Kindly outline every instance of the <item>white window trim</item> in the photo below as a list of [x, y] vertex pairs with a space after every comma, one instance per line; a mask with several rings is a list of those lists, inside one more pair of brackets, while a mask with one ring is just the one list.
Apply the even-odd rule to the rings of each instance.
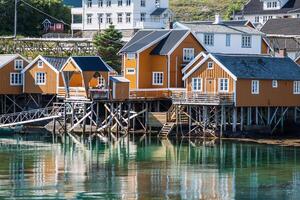
[[[43, 68], [43, 64], [44, 64], [42, 60], [39, 60], [38, 63], [38, 68]], [[42, 63], [42, 65], [39, 64]]]
[[[214, 46], [214, 39], [215, 41], [214, 34], [212, 33], [204, 33], [203, 36], [203, 41], [204, 45], [209, 46]], [[212, 43], [207, 44], [206, 42], [205, 44], [205, 36], [212, 36], [212, 41], [211, 39]]]
[[[202, 78], [192, 78], [192, 82], [191, 87], [192, 87], [192, 91], [198, 92], [202, 92], [203, 90], [203, 82]], [[194, 81], [195, 79], [200, 80], [200, 89], [199, 90], [195, 90], [194, 87]]]
[[[207, 63], [207, 69], [211, 70], [214, 69], [214, 62], [211, 61]], [[209, 67], [210, 65], [211, 63], [211, 67]]]
[[293, 94], [295, 94], [299, 95], [300, 93], [300, 81], [294, 81], [293, 84]]
[[[21, 59], [18, 59], [14, 60], [14, 69], [17, 70], [22, 70], [24, 65], [24, 61]], [[21, 64], [21, 68], [17, 68], [17, 63], [20, 62]]]
[[[183, 61], [185, 62], [189, 62], [194, 59], [195, 55], [195, 49], [193, 48], [183, 48]], [[191, 59], [186, 59], [187, 56], [185, 56], [186, 54], [186, 52], [190, 52], [191, 51], [193, 55], [191, 56], [193, 57], [188, 57]]]
[[136, 59], [136, 54], [134, 53], [127, 53], [126, 57], [127, 57], [128, 60], [132, 60]]
[[[244, 48], [252, 48], [252, 36], [250, 35], [242, 35], [241, 42], [241, 47]], [[249, 45], [249, 46], [244, 45], [243, 42], [243, 38], [245, 37], [249, 38], [248, 37], [250, 38]]]
[[[152, 85], [161, 85], [159, 86], [163, 85], [164, 81], [164, 73], [163, 72], [155, 71], [156, 72], [152, 72]], [[162, 74], [162, 83], [155, 83], [154, 80], [155, 74]]]
[[[227, 78], [219, 78], [218, 81], [218, 91], [222, 93], [228, 93], [229, 91], [229, 84], [230, 86], [229, 79]], [[227, 80], [227, 89], [225, 90], [221, 90], [221, 80]]]
[[278, 81], [276, 80], [272, 80], [272, 88], [278, 88]]
[[[36, 72], [35, 75], [35, 85], [46, 85], [47, 80], [46, 77], [46, 73], [44, 72]], [[37, 74], [39, 73], [44, 74], [45, 79], [44, 83], [37, 83]]]
[[[134, 75], [135, 73], [135, 68], [126, 68], [126, 74], [129, 75]], [[132, 70], [132, 72], [129, 71]]]
[[[18, 86], [23, 85], [23, 75], [20, 73], [16, 72], [12, 72], [11, 74], [10, 72], [10, 85], [13, 86]], [[21, 76], [21, 83], [13, 83], [12, 81], [12, 77], [13, 73], [15, 76], [16, 74]]]
[[[251, 83], [251, 93], [254, 94], [259, 94], [260, 90], [260, 86], [258, 85], [260, 85], [259, 80], [252, 80]], [[255, 82], [257, 82], [257, 91], [253, 91], [253, 87]]]
[[226, 38], [225, 41], [225, 45], [226, 47], [230, 47], [231, 45], [231, 34], [226, 34], [225, 37]]

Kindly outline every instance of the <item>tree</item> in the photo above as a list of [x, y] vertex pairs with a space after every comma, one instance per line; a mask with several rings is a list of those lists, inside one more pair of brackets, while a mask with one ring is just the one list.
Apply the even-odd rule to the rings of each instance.
[[[72, 23], [71, 22], [71, 12], [70, 8], [64, 5], [63, 0], [23, 0], [25, 1], [18, 0], [18, 18], [17, 23], [18, 21], [17, 31], [18, 35], [31, 36], [40, 36], [43, 30], [42, 23], [46, 18], [52, 19], [47, 16], [36, 10], [24, 3], [25, 2], [42, 11], [58, 19], [63, 21], [68, 24]], [[12, 35], [14, 28], [14, 0], [0, 0], [0, 35]]]
[[93, 41], [94, 44], [96, 48], [98, 55], [109, 65], [119, 72], [121, 71], [121, 57], [117, 54], [120, 49], [122, 48], [123, 44], [121, 40], [122, 38], [122, 33], [115, 29], [114, 25], [110, 25], [108, 29], [106, 29], [102, 32], [99, 33], [94, 36]]

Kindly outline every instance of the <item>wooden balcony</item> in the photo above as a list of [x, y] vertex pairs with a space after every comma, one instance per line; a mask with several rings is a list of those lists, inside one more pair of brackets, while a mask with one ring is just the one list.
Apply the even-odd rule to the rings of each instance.
[[[94, 99], [109, 99], [109, 90], [107, 89], [96, 89], [90, 88], [89, 91], [89, 98]], [[85, 88], [83, 87], [70, 87], [69, 90], [69, 98], [87, 98], [87, 94]], [[67, 93], [65, 88], [63, 87], [59, 87], [58, 90], [58, 96], [61, 97], [65, 98], [67, 97]]]
[[217, 94], [211, 93], [191, 92], [173, 92], [171, 97], [173, 102], [173, 104], [198, 105], [233, 105], [234, 103], [234, 94], [232, 93], [215, 93]]
[[105, 100], [109, 99], [110, 90], [108, 89], [89, 89], [90, 98], [92, 99], [101, 100]]

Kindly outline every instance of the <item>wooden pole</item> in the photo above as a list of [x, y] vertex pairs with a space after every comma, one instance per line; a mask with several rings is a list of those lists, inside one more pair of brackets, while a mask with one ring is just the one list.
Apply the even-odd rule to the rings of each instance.
[[232, 112], [233, 116], [232, 129], [233, 132], [236, 132], [237, 120], [237, 108], [235, 107], [233, 107], [233, 114]]
[[223, 131], [224, 121], [224, 105], [222, 105], [221, 108], [221, 120], [220, 133], [220, 137], [224, 136], [223, 135]]
[[269, 106], [267, 109], [267, 124], [269, 127], [270, 123], [271, 111], [270, 107]]
[[259, 120], [258, 116], [259, 114], [258, 107], [255, 107], [255, 121], [257, 126], [259, 124]]
[[242, 106], [241, 108], [241, 113], [239, 114], [241, 114], [240, 118], [241, 116], [240, 123], [240, 130], [243, 131], [244, 117], [244, 110]]

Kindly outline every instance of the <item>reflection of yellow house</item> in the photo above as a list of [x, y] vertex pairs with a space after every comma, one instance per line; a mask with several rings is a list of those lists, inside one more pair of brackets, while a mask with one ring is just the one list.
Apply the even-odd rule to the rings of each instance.
[[58, 94], [58, 86], [63, 86], [63, 82], [62, 77], [59, 71], [65, 62], [66, 62], [67, 58], [59, 57], [54, 57], [38, 56], [22, 71], [24, 79], [23, 92], [33, 94]]
[[90, 97], [92, 91], [96, 92], [101, 90], [104, 91], [108, 89], [108, 84], [109, 76], [113, 69], [108, 65], [98, 56], [74, 56], [70, 57], [60, 71], [62, 72], [64, 83], [64, 88], [60, 88], [62, 92], [66, 91], [66, 97], [82, 97], [86, 98]]

